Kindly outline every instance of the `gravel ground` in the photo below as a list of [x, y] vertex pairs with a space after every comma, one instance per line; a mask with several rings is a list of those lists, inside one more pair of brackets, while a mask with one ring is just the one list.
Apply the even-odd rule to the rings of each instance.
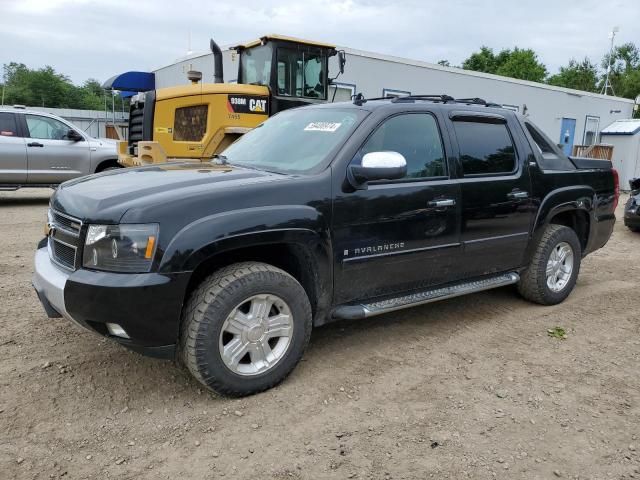
[[[337, 323], [315, 330], [305, 359], [281, 386], [262, 394], [239, 400], [216, 398], [170, 362], [144, 358], [60, 319], [47, 319], [30, 284], [34, 247], [41, 237], [50, 190], [25, 190], [0, 196], [0, 478], [74, 478], [165, 479], [187, 478], [364, 479], [459, 479], [640, 478], [639, 285], [636, 277], [640, 235], [628, 232], [620, 221], [608, 246], [585, 259], [576, 289], [564, 304], [548, 308], [530, 304], [518, 297], [513, 288], [504, 288], [391, 314], [367, 321]], [[567, 331], [567, 339], [551, 338], [546, 331], [559, 325]]]

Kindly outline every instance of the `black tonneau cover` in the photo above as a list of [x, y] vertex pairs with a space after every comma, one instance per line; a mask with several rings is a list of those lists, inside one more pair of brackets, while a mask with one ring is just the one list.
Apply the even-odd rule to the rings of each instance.
[[610, 170], [612, 167], [612, 162], [608, 160], [604, 159], [598, 159], [582, 157], [577, 157], [570, 156], [568, 157], [577, 169], [593, 169]]

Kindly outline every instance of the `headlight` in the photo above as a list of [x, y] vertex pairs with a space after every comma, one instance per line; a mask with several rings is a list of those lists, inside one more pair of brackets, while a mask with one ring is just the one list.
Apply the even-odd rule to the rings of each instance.
[[86, 237], [83, 255], [83, 266], [91, 269], [127, 273], [145, 273], [150, 271], [157, 245], [159, 226], [155, 224], [124, 224], [120, 225], [90, 225]]

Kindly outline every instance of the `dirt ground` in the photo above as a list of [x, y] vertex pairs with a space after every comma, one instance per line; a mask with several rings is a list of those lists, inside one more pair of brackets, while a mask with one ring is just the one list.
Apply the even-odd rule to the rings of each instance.
[[[540, 307], [520, 299], [513, 288], [505, 288], [394, 313], [368, 321], [336, 323], [316, 330], [303, 361], [282, 385], [266, 393], [239, 400], [216, 398], [170, 362], [141, 357], [61, 319], [47, 319], [30, 284], [34, 248], [42, 233], [50, 190], [25, 190], [0, 195], [0, 478], [237, 479], [459, 479], [640, 478], [640, 345], [639, 294], [640, 234], [631, 234], [619, 221], [609, 245], [585, 259], [576, 290], [562, 306]], [[557, 326], [566, 329], [567, 339], [551, 338], [547, 331]]]

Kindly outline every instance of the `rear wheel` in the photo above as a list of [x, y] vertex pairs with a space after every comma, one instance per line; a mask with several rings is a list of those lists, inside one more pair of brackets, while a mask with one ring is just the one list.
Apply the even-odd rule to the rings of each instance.
[[523, 273], [518, 286], [518, 290], [523, 297], [531, 301], [545, 305], [551, 305], [559, 303], [568, 297], [575, 285], [580, 268], [582, 251], [580, 243], [575, 232], [566, 226], [552, 224], [547, 226], [542, 234], [527, 270]]
[[207, 278], [193, 294], [184, 311], [181, 340], [181, 350], [182, 360], [195, 378], [212, 390], [222, 395], [235, 396], [247, 395], [268, 389], [282, 381], [298, 363], [308, 343], [311, 331], [311, 308], [304, 289], [294, 278], [282, 270], [267, 264], [255, 262], [244, 262], [224, 268]]

